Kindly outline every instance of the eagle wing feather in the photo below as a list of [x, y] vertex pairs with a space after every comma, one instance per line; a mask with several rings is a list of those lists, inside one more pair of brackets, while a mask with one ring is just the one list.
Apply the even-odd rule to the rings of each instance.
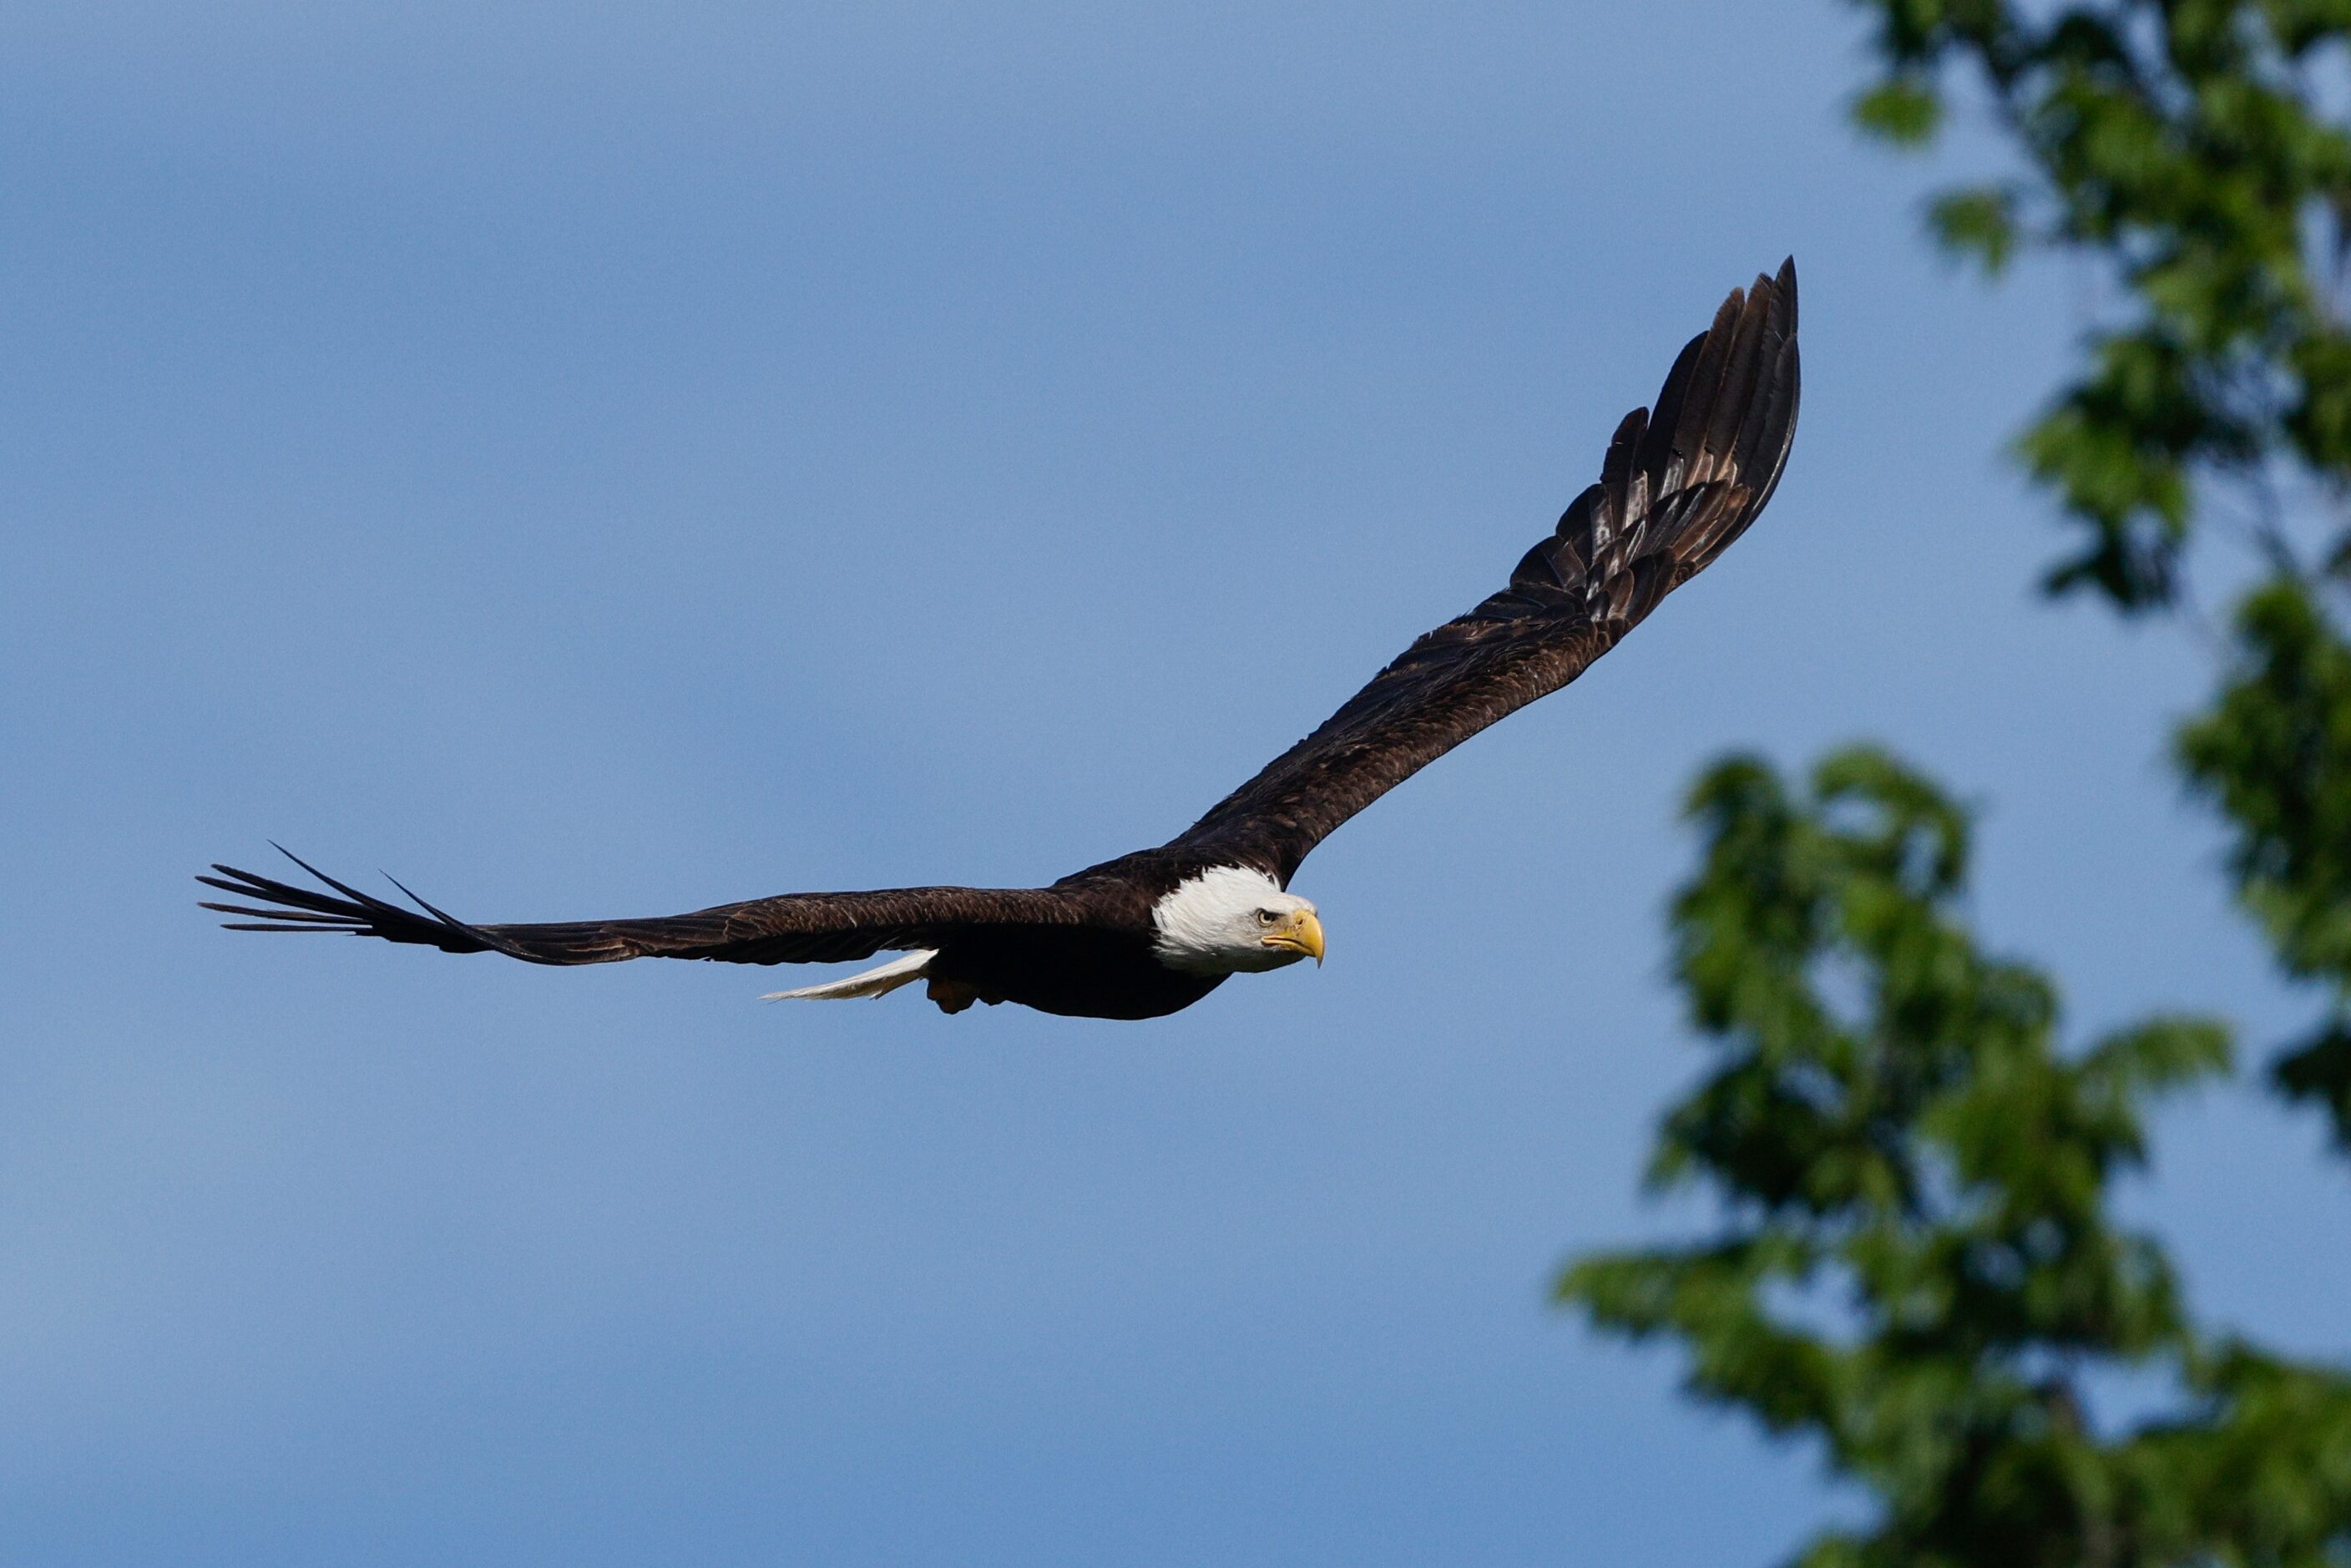
[[1461, 616], [1423, 635], [1320, 727], [1211, 810], [1166, 849], [1255, 865], [1287, 884], [1304, 857], [1330, 832], [1416, 771], [1490, 724], [1573, 680], [1672, 591], [1705, 568], [1756, 518], [1778, 484], [1792, 438], [1801, 392], [1793, 260], [1727, 298], [1709, 329], [1685, 346], [1651, 410], [1634, 410], [1614, 433], [1599, 479], [1569, 507], [1553, 532], [1522, 558], [1506, 587]]
[[1089, 913], [1081, 899], [1049, 889], [1005, 890], [948, 886], [781, 895], [664, 917], [539, 924], [475, 925], [457, 920], [400, 887], [419, 906], [413, 911], [331, 878], [281, 848], [281, 852], [335, 892], [330, 894], [217, 863], [200, 882], [238, 898], [239, 904], [205, 902], [205, 909], [250, 918], [228, 924], [230, 929], [295, 932], [331, 931], [432, 946], [452, 953], [495, 952], [538, 964], [584, 965], [653, 956], [765, 965], [862, 959], [881, 951], [938, 947], [958, 930], [977, 926], [1082, 925]]

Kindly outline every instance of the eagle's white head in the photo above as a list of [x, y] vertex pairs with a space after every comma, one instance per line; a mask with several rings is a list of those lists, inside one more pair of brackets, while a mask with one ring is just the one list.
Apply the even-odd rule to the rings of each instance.
[[1271, 970], [1310, 956], [1321, 963], [1325, 939], [1312, 903], [1283, 891], [1273, 879], [1253, 869], [1217, 866], [1183, 882], [1154, 905], [1155, 954], [1165, 967], [1191, 974], [1212, 975]]

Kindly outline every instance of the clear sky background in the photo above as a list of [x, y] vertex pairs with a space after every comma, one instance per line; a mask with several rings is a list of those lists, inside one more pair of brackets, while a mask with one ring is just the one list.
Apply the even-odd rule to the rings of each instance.
[[[1999, 458], [2080, 326], [2080, 280], [2054, 267], [1987, 292], [1927, 255], [1916, 212], [1935, 170], [1857, 145], [1839, 114], [1862, 69], [1860, 23], [1834, 4], [743, 5], [18, 0], [0, 23], [0, 1552], [19, 1563], [1767, 1563], [1835, 1510], [1813, 1457], [1681, 1401], [1671, 1355], [1601, 1343], [1545, 1305], [1549, 1276], [1573, 1250], [1687, 1231], [1705, 1215], [1635, 1193], [1654, 1116], [1700, 1064], [1663, 977], [1662, 900], [1693, 859], [1675, 808], [1696, 768], [1734, 746], [1796, 762], [1847, 737], [1881, 737], [1986, 805], [1976, 911], [1993, 942], [2058, 969], [2076, 1038], [2160, 1006], [2228, 1010], [2264, 1049], [2301, 1017], [2220, 898], [2214, 831], [2179, 800], [2160, 743], [2208, 677], [2189, 641], [2033, 595], [2058, 532]], [[646, 963], [578, 971], [214, 930], [187, 877], [214, 858], [268, 870], [272, 836], [348, 878], [384, 867], [461, 915], [498, 920], [664, 913], [777, 891], [945, 881], [1025, 884], [1167, 836], [1321, 717], [1414, 635], [1498, 586], [1727, 290], [1793, 250], [1803, 271], [1806, 408], [1790, 473], [1764, 522], [1582, 683], [1475, 741], [1362, 816], [1308, 862], [1331, 962], [1236, 981], [1184, 1015], [1138, 1026], [888, 1001], [773, 1009], [754, 998], [816, 973]], [[2197, 1304], [2295, 1350], [2344, 1352], [2346, 1187], [2314, 1128], [2241, 1085], [2164, 1118], [2161, 1168], [2130, 1202], [2179, 1247]]]

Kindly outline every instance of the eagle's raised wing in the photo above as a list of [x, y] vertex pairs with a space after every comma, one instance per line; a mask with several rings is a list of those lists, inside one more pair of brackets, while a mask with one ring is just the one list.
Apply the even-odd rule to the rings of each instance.
[[1655, 411], [1635, 410], [1617, 429], [1599, 480], [1571, 505], [1552, 535], [1522, 558], [1506, 590], [1419, 639], [1317, 729], [1251, 779], [1166, 847], [1258, 866], [1287, 883], [1307, 853], [1339, 825], [1426, 765], [1498, 719], [1571, 682], [1677, 587], [1708, 565], [1761, 511], [1781, 475], [1792, 437], [1799, 401], [1796, 278], [1792, 261], [1724, 301], [1710, 329], [1687, 345], [1660, 391]]
[[584, 965], [653, 956], [760, 964], [841, 961], [867, 957], [879, 951], [937, 947], [957, 929], [981, 925], [1066, 925], [1084, 923], [1087, 912], [1078, 901], [1049, 890], [1003, 890], [945, 887], [783, 895], [666, 917], [549, 924], [471, 925], [457, 920], [409, 894], [423, 913], [402, 907], [342, 883], [282, 850], [340, 897], [222, 865], [197, 880], [250, 904], [204, 903], [202, 907], [250, 919], [226, 924], [230, 929], [289, 932], [339, 932], [433, 946], [454, 953], [493, 951], [542, 965]]

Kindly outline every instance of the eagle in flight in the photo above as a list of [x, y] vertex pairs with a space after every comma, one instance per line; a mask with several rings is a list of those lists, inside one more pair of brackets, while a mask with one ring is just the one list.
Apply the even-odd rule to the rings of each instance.
[[1121, 856], [1034, 889], [926, 888], [784, 894], [668, 917], [545, 924], [470, 925], [416, 898], [413, 911], [346, 885], [290, 855], [332, 894], [220, 865], [198, 880], [240, 902], [204, 904], [237, 930], [349, 933], [458, 953], [494, 952], [543, 965], [582, 965], [652, 956], [767, 965], [859, 960], [888, 950], [904, 956], [853, 977], [777, 994], [783, 998], [874, 998], [920, 980], [944, 1011], [1008, 1001], [1066, 1016], [1138, 1019], [1173, 1013], [1203, 998], [1233, 973], [1266, 971], [1324, 955], [1324, 936], [1314, 904], [1287, 890], [1305, 856], [1329, 833], [1422, 768], [1498, 719], [1573, 681], [1678, 586], [1710, 564], [1761, 512], [1782, 472], [1798, 413], [1797, 287], [1792, 261], [1724, 301], [1710, 328], [1682, 350], [1651, 410], [1629, 413], [1610, 442], [1600, 475], [1514, 570], [1507, 588], [1416, 641], [1326, 721], [1165, 845]]

